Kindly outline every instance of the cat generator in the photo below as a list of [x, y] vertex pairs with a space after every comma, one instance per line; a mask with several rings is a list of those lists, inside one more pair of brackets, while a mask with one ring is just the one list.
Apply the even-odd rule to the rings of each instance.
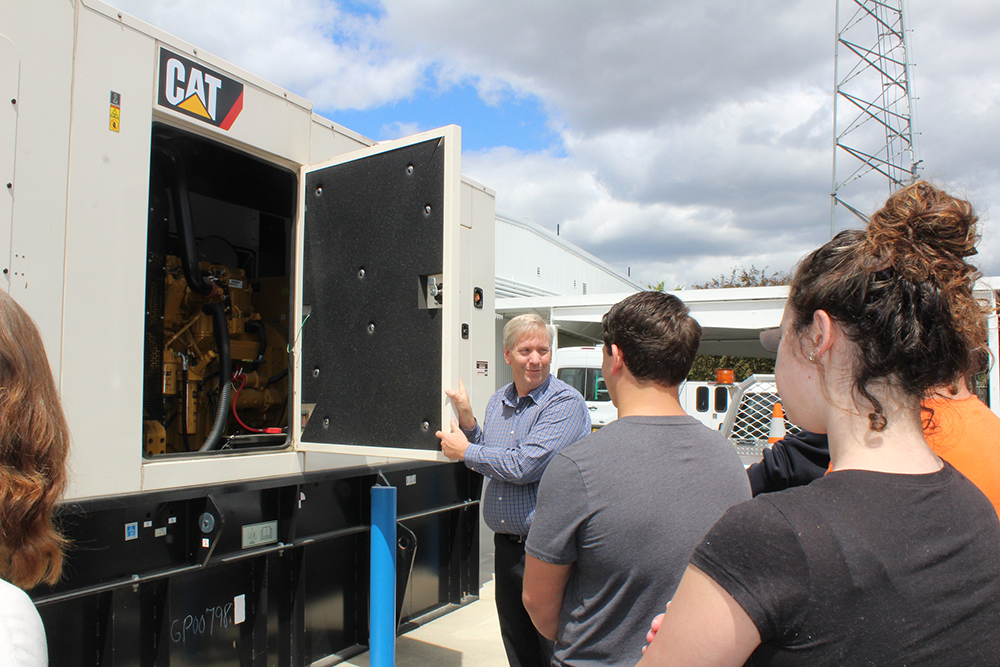
[[461, 132], [455, 125], [379, 144], [314, 113], [308, 101], [96, 0], [0, 0], [0, 284], [29, 312], [41, 331], [71, 429], [70, 484], [58, 518], [71, 542], [61, 583], [29, 591], [45, 622], [51, 665], [84, 666], [328, 665], [367, 648], [371, 488], [385, 485], [397, 488], [396, 613], [400, 630], [469, 601], [479, 593], [479, 476], [443, 458], [435, 435], [455, 414], [443, 390], [464, 379], [479, 413], [493, 390], [494, 310], [494, 192], [460, 174]]

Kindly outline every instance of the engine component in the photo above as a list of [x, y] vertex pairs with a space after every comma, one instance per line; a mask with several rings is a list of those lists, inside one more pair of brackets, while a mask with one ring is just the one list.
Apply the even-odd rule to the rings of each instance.
[[[189, 286], [181, 258], [170, 254], [166, 259], [164, 286], [162, 393], [164, 421], [146, 419], [144, 427], [145, 452], [148, 457], [168, 452], [206, 451], [238, 445], [239, 435], [253, 433], [280, 434], [287, 423], [287, 338], [277, 324], [288, 317], [282, 312], [260, 312], [254, 305], [255, 289], [243, 269], [200, 261], [196, 270], [212, 288], [202, 295]], [[276, 289], [287, 289], [287, 281], [262, 281], [256, 285], [262, 291], [260, 303], [271, 311], [282, 299], [266, 292]], [[245, 386], [234, 403], [232, 379], [236, 372], [244, 377]]]

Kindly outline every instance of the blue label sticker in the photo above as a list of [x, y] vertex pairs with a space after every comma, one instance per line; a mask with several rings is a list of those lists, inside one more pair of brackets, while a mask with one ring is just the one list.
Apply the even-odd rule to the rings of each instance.
[[138, 538], [138, 522], [133, 522], [125, 525], [125, 541], [136, 539]]

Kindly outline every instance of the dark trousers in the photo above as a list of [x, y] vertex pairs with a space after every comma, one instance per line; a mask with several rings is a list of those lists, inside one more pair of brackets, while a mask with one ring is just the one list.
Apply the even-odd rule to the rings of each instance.
[[538, 633], [523, 605], [522, 596], [525, 556], [524, 543], [512, 541], [507, 534], [495, 534], [495, 596], [502, 638], [510, 667], [548, 667], [552, 659], [553, 644]]

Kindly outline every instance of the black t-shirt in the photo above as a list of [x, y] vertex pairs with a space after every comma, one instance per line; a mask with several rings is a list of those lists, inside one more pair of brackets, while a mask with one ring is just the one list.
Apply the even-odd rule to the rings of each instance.
[[809, 485], [760, 496], [730, 509], [705, 537], [691, 561], [728, 591], [754, 622], [763, 640], [748, 665], [909, 665], [1000, 665], [1000, 520], [983, 493], [947, 463], [942, 470], [931, 474], [907, 475], [851, 470], [833, 472]]

